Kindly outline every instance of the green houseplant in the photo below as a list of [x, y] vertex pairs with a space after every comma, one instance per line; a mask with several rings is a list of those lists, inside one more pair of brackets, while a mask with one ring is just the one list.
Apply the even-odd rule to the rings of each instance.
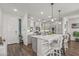
[[79, 32], [75, 31], [73, 32], [73, 36], [74, 36], [76, 41], [79, 42]]

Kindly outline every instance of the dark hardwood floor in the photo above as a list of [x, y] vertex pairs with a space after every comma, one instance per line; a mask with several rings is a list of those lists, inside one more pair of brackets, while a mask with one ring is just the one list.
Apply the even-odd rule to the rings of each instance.
[[69, 47], [66, 52], [66, 56], [79, 56], [79, 42], [71, 41]]
[[[8, 52], [8, 56], [33, 56], [34, 54], [32, 50], [32, 45], [25, 46], [25, 45], [14, 44], [10, 44], [9, 46], [8, 44], [8, 50], [7, 48]], [[71, 41], [69, 47], [66, 51], [66, 53], [65, 51], [66, 56], [79, 56], [79, 42]]]
[[32, 56], [33, 55], [32, 46], [33, 45], [24, 46], [26, 45], [14, 44], [9, 44], [8, 46], [8, 50], [7, 48], [8, 52], [7, 50], [8, 56]]

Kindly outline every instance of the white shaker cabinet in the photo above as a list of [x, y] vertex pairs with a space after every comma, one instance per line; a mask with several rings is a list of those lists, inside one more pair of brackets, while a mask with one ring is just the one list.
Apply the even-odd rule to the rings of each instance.
[[5, 43], [2, 45], [0, 45], [0, 56], [7, 56], [7, 44]]

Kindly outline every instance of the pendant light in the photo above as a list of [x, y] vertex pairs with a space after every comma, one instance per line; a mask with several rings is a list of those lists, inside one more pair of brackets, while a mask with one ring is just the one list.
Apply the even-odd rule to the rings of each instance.
[[60, 14], [61, 10], [58, 10], [59, 16], [59, 21], [60, 19]]
[[61, 22], [61, 16], [60, 18], [61, 15], [60, 14], [61, 10], [58, 10], [59, 16], [59, 20], [58, 24], [61, 24], [60, 20]]
[[51, 21], [53, 22], [54, 21], [53, 16], [53, 7], [54, 3], [51, 3], [51, 8], [52, 6], [51, 10], [52, 8], [52, 16]]

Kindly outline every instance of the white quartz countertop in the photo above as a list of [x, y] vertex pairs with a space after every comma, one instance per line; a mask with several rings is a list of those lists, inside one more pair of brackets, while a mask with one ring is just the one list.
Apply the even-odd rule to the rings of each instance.
[[51, 35], [33, 35], [32, 37], [38, 38], [39, 39], [48, 40], [50, 42], [52, 42], [50, 41], [60, 37], [62, 38], [62, 34], [53, 34]]

